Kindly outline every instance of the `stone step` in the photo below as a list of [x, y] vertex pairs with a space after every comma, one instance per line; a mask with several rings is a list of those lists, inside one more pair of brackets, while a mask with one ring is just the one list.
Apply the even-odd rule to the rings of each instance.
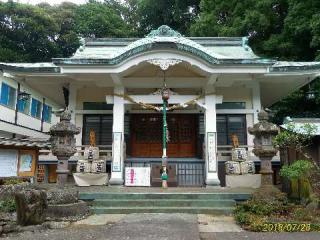
[[236, 203], [235, 200], [228, 199], [218, 200], [200, 199], [202, 200], [196, 199], [138, 199], [134, 200], [130, 199], [97, 199], [93, 201], [93, 206], [106, 207], [234, 207]]
[[234, 209], [233, 207], [92, 207], [93, 212], [96, 214], [119, 214], [142, 213], [182, 213], [199, 214], [203, 214], [226, 215], [231, 215]]
[[248, 193], [123, 193], [101, 192], [81, 192], [80, 195], [80, 199], [83, 200], [107, 199], [124, 199], [128, 200], [147, 199], [174, 199], [176, 200], [181, 199], [185, 199], [189, 200], [193, 199], [214, 200], [218, 200], [229, 199], [237, 201], [243, 201], [249, 199], [252, 195]]

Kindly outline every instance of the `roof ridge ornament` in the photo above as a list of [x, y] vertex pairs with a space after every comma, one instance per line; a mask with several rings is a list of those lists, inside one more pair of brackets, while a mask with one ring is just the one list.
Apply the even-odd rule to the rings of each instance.
[[182, 37], [182, 35], [178, 32], [174, 30], [168, 26], [167, 25], [163, 25], [158, 28], [159, 29], [153, 30], [145, 37]]

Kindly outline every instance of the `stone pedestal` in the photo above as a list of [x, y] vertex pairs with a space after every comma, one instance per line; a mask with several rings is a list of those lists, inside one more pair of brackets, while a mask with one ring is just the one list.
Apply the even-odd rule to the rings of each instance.
[[260, 157], [261, 162], [261, 166], [260, 171], [261, 177], [262, 185], [272, 185], [273, 183], [273, 173], [271, 159], [273, 158], [267, 157]]
[[246, 175], [226, 175], [226, 187], [235, 188], [259, 188], [261, 185], [262, 179], [262, 175], [258, 174], [248, 174]]
[[59, 157], [58, 155], [58, 161], [56, 173], [57, 173], [57, 183], [59, 187], [63, 187], [64, 185], [67, 181], [68, 175], [70, 171], [69, 172], [68, 165], [68, 161], [69, 157]]

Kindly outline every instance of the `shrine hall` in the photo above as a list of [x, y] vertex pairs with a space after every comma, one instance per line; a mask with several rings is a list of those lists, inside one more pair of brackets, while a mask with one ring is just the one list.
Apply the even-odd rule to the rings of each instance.
[[[236, 136], [240, 146], [248, 151], [249, 158], [253, 160], [259, 169], [259, 159], [252, 154], [253, 144], [253, 136], [249, 134], [247, 129], [258, 122], [258, 111], [270, 106], [319, 76], [320, 62], [286, 62], [262, 58], [256, 55], [249, 46], [247, 37], [186, 37], [167, 26], [161, 26], [142, 38], [107, 38], [81, 39], [81, 45], [74, 55], [68, 58], [54, 58], [50, 63], [0, 63], [1, 81], [15, 89], [16, 85], [30, 93], [36, 92], [42, 98], [48, 99], [41, 104], [51, 104], [51, 110], [57, 110], [64, 107], [63, 87], [69, 90], [69, 103], [68, 109], [72, 111], [71, 122], [81, 129], [81, 133], [76, 136], [76, 142], [79, 152], [68, 161], [71, 165], [76, 163], [85, 148], [90, 142], [90, 132], [94, 131], [96, 144], [100, 149], [100, 155], [106, 155], [110, 185], [123, 185], [125, 181], [125, 167], [151, 167], [151, 186], [160, 185], [160, 170], [163, 153], [163, 107], [162, 90], [165, 85], [169, 95], [166, 116], [167, 131], [166, 133], [169, 186], [224, 186], [225, 182], [224, 162], [231, 160], [232, 136]], [[44, 121], [39, 129], [34, 129], [40, 118], [18, 113], [18, 127], [29, 130], [17, 134], [33, 136], [33, 131], [41, 137], [46, 136], [50, 126], [59, 120], [53, 115], [51, 121]], [[54, 156], [48, 154], [39, 156], [39, 164], [48, 165], [50, 170], [58, 161]], [[279, 166], [279, 155], [272, 159], [272, 164], [275, 169]], [[1, 108], [1, 115], [10, 117], [9, 111], [14, 109]], [[14, 124], [14, 118], [5, 120], [7, 124]], [[7, 128], [2, 126], [1, 131], [5, 132]], [[37, 112], [31, 113], [37, 116]]]

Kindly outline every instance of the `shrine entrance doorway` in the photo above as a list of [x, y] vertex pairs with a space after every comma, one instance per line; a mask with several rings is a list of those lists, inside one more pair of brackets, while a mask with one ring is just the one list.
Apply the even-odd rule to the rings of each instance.
[[[162, 114], [131, 114], [131, 132], [131, 157], [161, 157], [162, 155]], [[167, 114], [167, 121], [169, 133], [169, 140], [167, 150], [168, 157], [196, 157], [196, 144], [197, 122], [197, 114]]]

